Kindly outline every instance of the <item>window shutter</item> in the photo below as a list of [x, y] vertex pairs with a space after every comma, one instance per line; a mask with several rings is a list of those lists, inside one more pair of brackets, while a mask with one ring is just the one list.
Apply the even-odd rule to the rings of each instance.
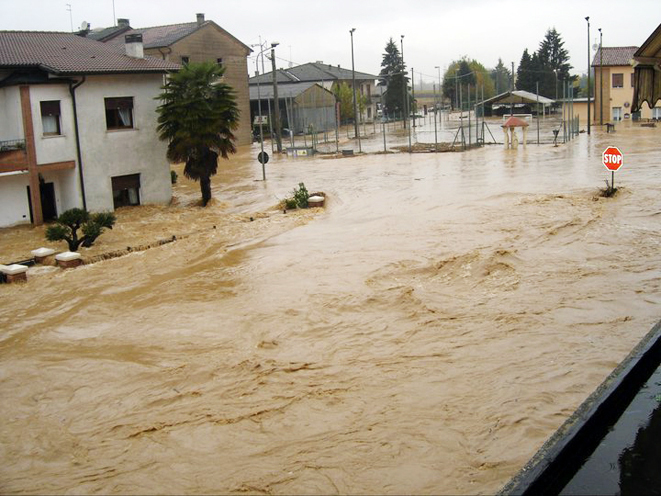
[[60, 101], [40, 101], [41, 111], [41, 116], [60, 116]]
[[117, 98], [105, 98], [105, 106], [106, 110], [125, 109], [133, 109], [133, 97], [119, 97]]

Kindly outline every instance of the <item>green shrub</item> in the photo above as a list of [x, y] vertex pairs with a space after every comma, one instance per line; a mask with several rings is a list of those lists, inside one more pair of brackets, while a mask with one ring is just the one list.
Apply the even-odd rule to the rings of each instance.
[[175, 170], [171, 170], [171, 184], [175, 185], [178, 179], [178, 175]]
[[293, 198], [295, 201], [298, 208], [308, 208], [308, 202], [309, 194], [303, 182], [301, 182], [298, 189], [293, 189]]
[[[56, 219], [55, 224], [47, 227], [45, 235], [47, 240], [52, 241], [66, 241], [68, 245], [69, 251], [77, 251], [80, 245], [90, 247], [94, 242], [102, 233], [104, 228], [112, 229], [116, 219], [114, 213], [110, 212], [106, 212], [91, 214], [85, 210], [77, 208], [73, 208], [64, 212]], [[83, 236], [78, 238], [78, 230], [81, 229]]]

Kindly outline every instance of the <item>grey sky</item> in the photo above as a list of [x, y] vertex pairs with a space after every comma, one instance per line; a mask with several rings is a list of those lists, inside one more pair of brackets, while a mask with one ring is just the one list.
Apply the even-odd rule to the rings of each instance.
[[[555, 27], [562, 37], [569, 52], [573, 73], [585, 73], [588, 47], [586, 16], [590, 16], [590, 44], [598, 43], [599, 35], [597, 28], [602, 27], [605, 46], [640, 46], [661, 21], [661, 4], [659, 0], [565, 0], [543, 1], [509, 0], [415, 0], [406, 2], [401, 0], [362, 1], [334, 0], [327, 2], [308, 0], [193, 0], [183, 1], [161, 0], [114, 0], [115, 16], [129, 18], [133, 28], [194, 21], [196, 13], [201, 12], [248, 45], [259, 43], [259, 39], [280, 42], [277, 49], [278, 67], [286, 67], [290, 58], [296, 64], [320, 60], [332, 64], [351, 68], [350, 28], [355, 27], [354, 40], [356, 70], [378, 74], [385, 45], [390, 37], [400, 43], [400, 35], [404, 35], [404, 55], [407, 66], [428, 81], [439, 76], [435, 66], [443, 67], [466, 54], [489, 68], [496, 66], [499, 56], [509, 68], [512, 61], [517, 65], [525, 48], [535, 51], [548, 28]], [[86, 20], [93, 28], [113, 25], [113, 0], [0, 0], [0, 30], [30, 30], [71, 31], [71, 22], [67, 4], [71, 4], [71, 15], [76, 29]], [[252, 75], [256, 67], [251, 59], [249, 70]]]

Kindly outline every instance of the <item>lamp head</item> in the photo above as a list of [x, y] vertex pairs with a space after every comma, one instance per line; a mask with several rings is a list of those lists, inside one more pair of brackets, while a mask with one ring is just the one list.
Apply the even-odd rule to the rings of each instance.
[[279, 44], [279, 42], [272, 42], [271, 45], [272, 48], [274, 48], [278, 46]]
[[352, 35], [354, 31], [355, 33], [356, 28], [351, 28], [350, 32]]
[[586, 15], [585, 20], [588, 21], [589, 24], [589, 19], [590, 19], [588, 15], [587, 17]]

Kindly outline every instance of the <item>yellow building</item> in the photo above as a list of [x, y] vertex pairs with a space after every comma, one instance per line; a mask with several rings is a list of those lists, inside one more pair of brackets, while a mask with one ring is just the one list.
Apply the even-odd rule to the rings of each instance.
[[634, 88], [634, 69], [632, 62], [638, 47], [631, 46], [629, 47], [604, 47], [598, 50], [592, 62], [594, 70], [595, 85], [594, 96], [594, 113], [592, 117], [593, 123], [598, 124], [614, 123], [623, 120], [632, 119], [636, 120], [661, 119], [661, 105], [651, 109], [645, 102], [639, 112], [632, 113], [632, 108]]

